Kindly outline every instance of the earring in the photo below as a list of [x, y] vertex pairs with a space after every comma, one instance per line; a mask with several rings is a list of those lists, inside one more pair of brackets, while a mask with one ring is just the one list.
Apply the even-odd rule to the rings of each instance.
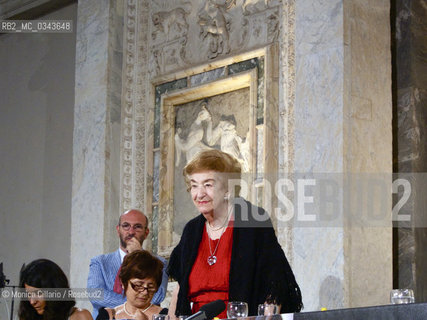
[[227, 192], [224, 196], [224, 200], [227, 201], [229, 200], [229, 195]]

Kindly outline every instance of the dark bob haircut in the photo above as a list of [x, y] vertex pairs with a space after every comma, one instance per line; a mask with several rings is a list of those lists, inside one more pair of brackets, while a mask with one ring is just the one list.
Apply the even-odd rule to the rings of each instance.
[[123, 261], [120, 271], [119, 277], [124, 287], [124, 293], [126, 293], [128, 286], [129, 280], [133, 278], [143, 279], [148, 278], [153, 278], [157, 290], [162, 281], [163, 269], [163, 263], [157, 258], [147, 251], [143, 250], [138, 250], [133, 252], [126, 255]]

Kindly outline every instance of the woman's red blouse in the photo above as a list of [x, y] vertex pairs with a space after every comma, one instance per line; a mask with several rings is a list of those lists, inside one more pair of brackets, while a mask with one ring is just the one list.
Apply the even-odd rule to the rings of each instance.
[[[193, 302], [192, 313], [196, 312], [204, 305], [208, 303], [219, 299], [223, 300], [226, 305], [228, 301], [229, 283], [229, 278], [232, 247], [233, 225], [231, 221], [229, 225], [219, 240], [211, 240], [208, 235], [205, 226], [203, 233], [202, 239], [199, 247], [198, 254], [189, 277], [189, 300]], [[215, 264], [209, 265], [207, 261], [210, 255], [209, 242], [209, 240], [212, 253], [220, 240], [215, 256], [218, 258]], [[217, 317], [222, 318], [227, 318], [226, 309]]]

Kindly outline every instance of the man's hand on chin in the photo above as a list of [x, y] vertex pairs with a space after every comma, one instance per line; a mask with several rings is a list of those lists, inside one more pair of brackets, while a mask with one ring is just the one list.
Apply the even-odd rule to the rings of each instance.
[[134, 251], [143, 249], [142, 248], [141, 243], [134, 237], [127, 242], [126, 250], [128, 253], [132, 253]]

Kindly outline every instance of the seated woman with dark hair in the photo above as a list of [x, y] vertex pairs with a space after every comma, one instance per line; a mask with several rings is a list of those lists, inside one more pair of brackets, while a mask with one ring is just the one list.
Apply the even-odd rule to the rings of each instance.
[[124, 259], [120, 270], [119, 277], [122, 284], [127, 301], [125, 303], [114, 308], [100, 308], [96, 320], [107, 319], [129, 319], [144, 320], [151, 319], [153, 314], [167, 314], [168, 310], [160, 307], [151, 303], [154, 294], [158, 289], [162, 281], [163, 267], [163, 263], [157, 258], [152, 255], [148, 252], [143, 250], [138, 250], [126, 255]]
[[20, 278], [20, 287], [25, 289], [28, 293], [33, 293], [35, 297], [33, 299], [30, 294], [28, 300], [21, 300], [18, 313], [20, 320], [46, 319], [64, 320], [68, 319], [73, 320], [89, 320], [93, 319], [89, 311], [84, 309], [79, 309], [75, 307], [75, 301], [70, 299], [60, 301], [44, 300], [39, 293], [42, 288], [58, 288], [65, 289], [69, 288], [67, 277], [59, 266], [55, 263], [46, 259], [38, 259], [29, 264], [21, 271]]

